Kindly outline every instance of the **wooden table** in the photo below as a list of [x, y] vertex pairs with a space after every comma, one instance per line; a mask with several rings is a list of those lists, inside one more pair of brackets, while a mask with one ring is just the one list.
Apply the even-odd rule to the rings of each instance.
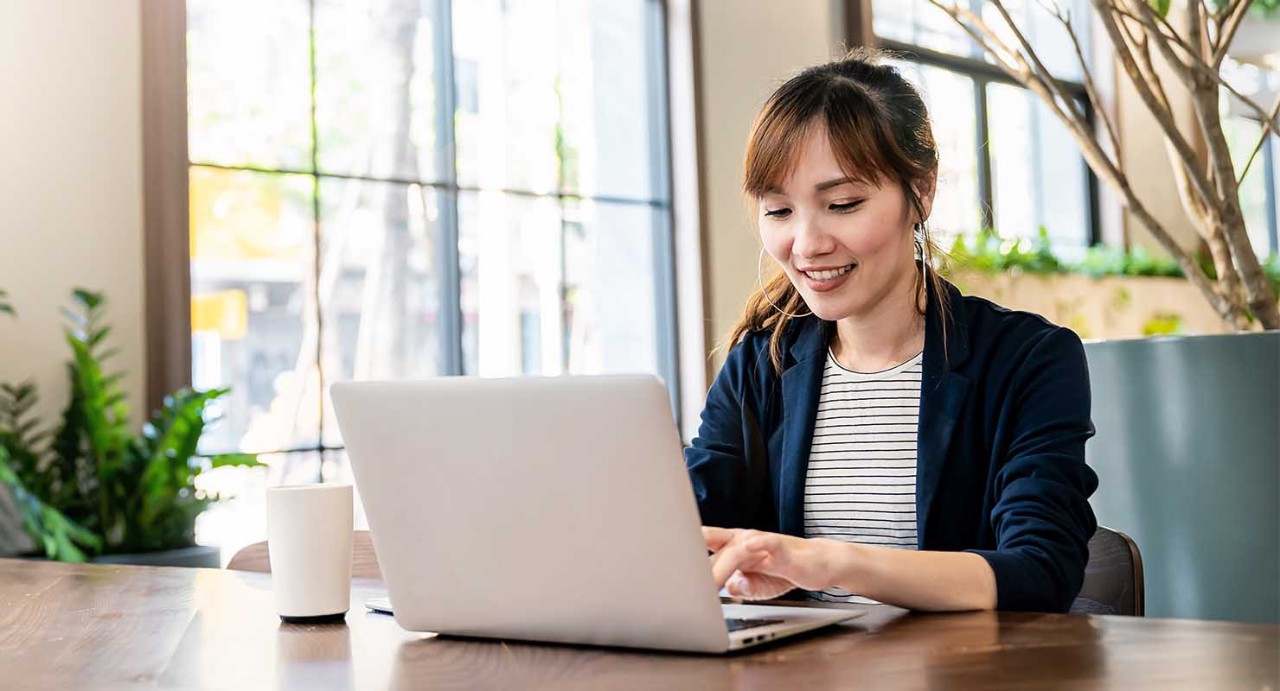
[[678, 688], [723, 689], [1070, 687], [1277, 689], [1280, 672], [1280, 627], [1211, 622], [1113, 617], [981, 613], [922, 615], [888, 607], [871, 607], [868, 616], [793, 643], [722, 657], [451, 639], [402, 631], [389, 616], [366, 613], [359, 605], [367, 597], [386, 594], [380, 581], [356, 581], [346, 626], [283, 626], [274, 613], [270, 575], [212, 570], [64, 564], [0, 559], [0, 689], [63, 689], [140, 687], [253, 689], [258, 688]]

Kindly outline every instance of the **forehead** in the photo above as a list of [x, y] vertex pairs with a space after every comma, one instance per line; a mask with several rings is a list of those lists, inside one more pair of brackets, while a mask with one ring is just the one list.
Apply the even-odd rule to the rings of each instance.
[[833, 147], [825, 126], [818, 124], [807, 128], [800, 142], [792, 151], [786, 165], [781, 169], [781, 174], [764, 193], [794, 195], [823, 191], [815, 189], [825, 183], [846, 178], [852, 184], [864, 187], [875, 187], [874, 174], [869, 175], [842, 163]]

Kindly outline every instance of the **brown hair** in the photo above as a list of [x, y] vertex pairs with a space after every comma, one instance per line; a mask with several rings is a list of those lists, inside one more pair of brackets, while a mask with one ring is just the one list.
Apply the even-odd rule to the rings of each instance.
[[[772, 94], [755, 120], [748, 141], [744, 164], [744, 193], [756, 200], [791, 174], [797, 164], [798, 152], [814, 126], [825, 126], [835, 155], [845, 173], [863, 182], [894, 181], [900, 185], [907, 203], [923, 221], [925, 209], [914, 186], [938, 169], [938, 152], [926, 106], [917, 90], [889, 65], [881, 64], [884, 54], [874, 49], [858, 48], [837, 61], [808, 68], [785, 83]], [[782, 340], [793, 318], [774, 307], [769, 298], [787, 313], [800, 314], [808, 308], [784, 272], [779, 271], [763, 283], [764, 294], [759, 288], [748, 300], [743, 315], [723, 347], [737, 345], [748, 333], [771, 329], [770, 358], [774, 368], [780, 372]], [[947, 293], [935, 271], [929, 270], [929, 286], [917, 278], [917, 304], [923, 304], [927, 295], [934, 299], [943, 316], [947, 315]], [[923, 261], [929, 263], [938, 249], [922, 224]]]

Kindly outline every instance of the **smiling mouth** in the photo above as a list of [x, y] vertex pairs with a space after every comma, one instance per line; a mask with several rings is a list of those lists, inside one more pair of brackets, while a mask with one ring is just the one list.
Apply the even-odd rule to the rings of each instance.
[[803, 274], [811, 279], [819, 281], [826, 281], [835, 279], [853, 270], [857, 264], [850, 264], [837, 269], [818, 271], [802, 271]]

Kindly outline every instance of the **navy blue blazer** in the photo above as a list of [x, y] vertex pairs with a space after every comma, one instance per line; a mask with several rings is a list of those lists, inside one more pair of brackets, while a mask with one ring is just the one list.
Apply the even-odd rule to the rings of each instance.
[[[1066, 611], [1081, 588], [1090, 539], [1097, 523], [1087, 499], [1097, 487], [1097, 475], [1085, 464], [1085, 443], [1093, 434], [1086, 358], [1078, 335], [1035, 314], [1007, 310], [981, 298], [966, 296], [947, 283], [952, 302], [943, 345], [942, 316], [931, 299], [927, 311], [919, 421], [916, 500], [919, 549], [975, 552], [988, 561], [995, 575], [999, 610]], [[684, 454], [704, 525], [749, 528], [803, 536], [804, 487], [823, 369], [835, 324], [811, 316], [792, 320], [784, 341], [783, 373], [779, 376], [769, 358], [769, 332], [754, 332], [731, 350], [708, 395], [698, 434]]]

